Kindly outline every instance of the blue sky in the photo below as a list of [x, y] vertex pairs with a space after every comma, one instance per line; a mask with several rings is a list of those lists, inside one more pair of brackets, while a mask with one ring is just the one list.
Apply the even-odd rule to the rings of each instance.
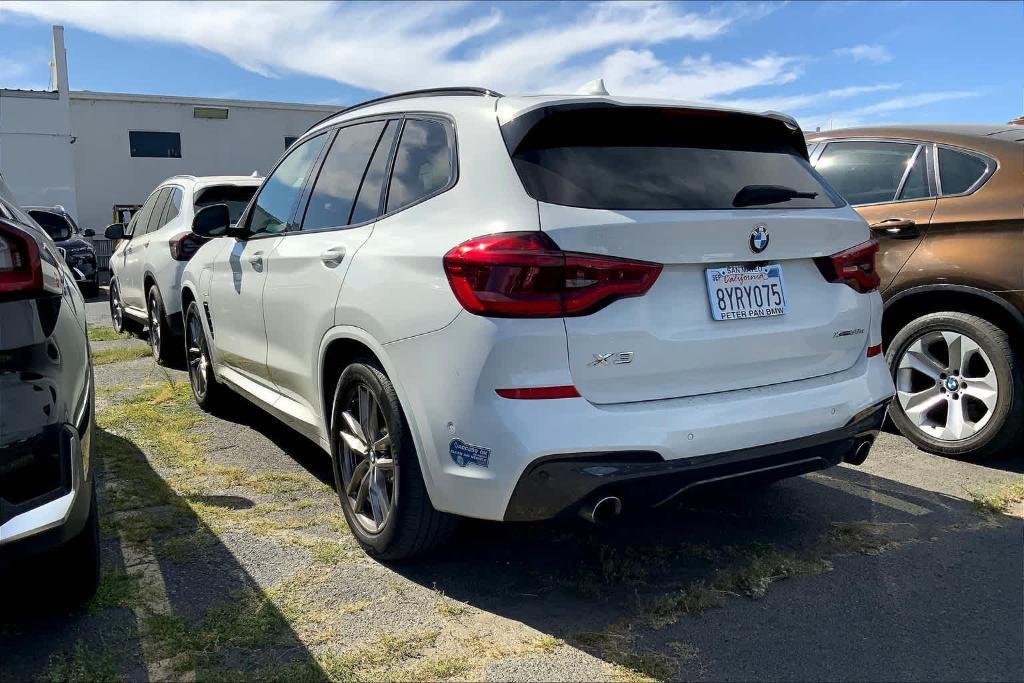
[[51, 23], [64, 24], [72, 89], [343, 104], [398, 90], [449, 85], [480, 85], [508, 93], [567, 92], [594, 78], [604, 77], [611, 93], [721, 102], [759, 109], [776, 109], [796, 115], [806, 129], [895, 122], [1006, 122], [1024, 111], [1024, 2], [998, 2], [582, 3], [281, 3], [0, 3], [0, 87], [43, 88], [47, 86]]

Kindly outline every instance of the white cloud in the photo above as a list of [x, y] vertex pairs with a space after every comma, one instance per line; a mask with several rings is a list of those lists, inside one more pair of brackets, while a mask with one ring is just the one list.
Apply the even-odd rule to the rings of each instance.
[[720, 100], [720, 104], [757, 111], [774, 110], [793, 114], [811, 107], [819, 107], [830, 100], [845, 99], [876, 92], [900, 89], [901, 84], [895, 83], [882, 83], [865, 86], [850, 86], [821, 92], [760, 98], [749, 98]]
[[542, 10], [542, 15], [511, 14], [462, 3], [368, 4], [287, 3], [151, 2], [133, 4], [130, 11], [121, 3], [42, 2], [0, 4], [0, 13], [65, 24], [118, 39], [138, 39], [182, 44], [220, 54], [243, 68], [269, 77], [293, 73], [322, 77], [362, 88], [385, 92], [443, 85], [481, 85], [512, 93], [571, 89], [601, 75], [614, 93], [699, 100], [733, 93], [748, 87], [786, 83], [798, 78], [800, 60], [791, 56], [766, 55], [735, 62], [717, 62], [706, 56], [669, 63], [656, 57], [651, 48], [675, 41], [700, 41], [723, 35], [735, 22], [757, 20], [777, 7], [765, 4], [730, 5], [699, 13], [673, 3], [643, 2], [570, 5], [572, 12]]
[[954, 90], [927, 92], [891, 98], [867, 105], [831, 113], [799, 117], [802, 125], [805, 129], [810, 130], [816, 127], [835, 128], [855, 126], [873, 122], [877, 123], [880, 117], [897, 112], [906, 117], [906, 112], [920, 109], [936, 103], [981, 96], [982, 92], [975, 90]]
[[856, 62], [868, 62], [876, 64], [882, 64], [891, 62], [893, 58], [890, 52], [886, 47], [879, 45], [860, 44], [850, 47], [838, 48], [832, 52], [837, 56], [849, 58]]

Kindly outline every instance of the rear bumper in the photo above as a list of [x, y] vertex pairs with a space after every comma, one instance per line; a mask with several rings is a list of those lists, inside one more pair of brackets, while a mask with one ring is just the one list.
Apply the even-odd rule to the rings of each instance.
[[771, 481], [831, 467], [844, 461], [861, 463], [882, 426], [889, 400], [863, 410], [841, 428], [802, 438], [729, 452], [666, 461], [658, 453], [647, 451], [555, 455], [542, 458], [530, 464], [517, 483], [504, 515], [504, 521], [528, 521], [548, 519], [572, 513], [585, 504], [609, 496], [621, 498], [624, 507], [654, 507], [667, 503], [688, 491], [703, 486], [740, 480], [751, 481]]
[[[515, 320], [489, 319], [466, 314], [459, 317], [444, 330], [387, 344], [385, 367], [398, 392], [416, 444], [425, 481], [433, 505], [443, 512], [491, 520], [505, 520], [514, 490], [533, 463], [564, 454], [653, 452], [662, 462], [695, 462], [702, 457], [737, 452], [829, 433], [841, 429], [865, 409], [891, 399], [894, 389], [889, 369], [883, 357], [861, 358], [851, 368], [834, 374], [761, 387], [664, 400], [598, 405], [581, 398], [549, 400], [510, 400], [497, 396], [495, 387], [560, 386], [574, 384], [566, 362], [565, 331], [561, 320]], [[482, 454], [476, 461], [466, 461], [467, 451]]]

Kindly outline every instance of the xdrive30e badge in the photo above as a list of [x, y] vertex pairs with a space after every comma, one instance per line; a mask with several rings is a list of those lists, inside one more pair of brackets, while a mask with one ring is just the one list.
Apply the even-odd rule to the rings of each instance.
[[766, 224], [757, 224], [752, 230], [749, 240], [749, 244], [750, 248], [753, 253], [761, 253], [767, 248], [770, 238]]

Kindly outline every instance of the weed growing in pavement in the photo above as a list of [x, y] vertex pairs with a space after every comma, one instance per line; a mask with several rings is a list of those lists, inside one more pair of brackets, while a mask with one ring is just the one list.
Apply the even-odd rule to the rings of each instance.
[[1024, 481], [1014, 481], [986, 491], [974, 491], [968, 490], [976, 514], [989, 515], [1006, 513], [1017, 503], [1024, 501]]
[[132, 346], [120, 347], [94, 351], [92, 355], [93, 365], [98, 366], [114, 363], [140, 359], [149, 356], [151, 352], [150, 346], [136, 345]]
[[434, 645], [439, 634], [437, 631], [428, 631], [407, 636], [384, 634], [378, 636], [368, 644], [343, 652], [326, 652], [318, 660], [328, 678], [342, 681], [395, 678], [398, 668], [407, 661], [419, 657], [423, 649]]
[[435, 610], [440, 617], [447, 619], [454, 619], [465, 614], [469, 611], [468, 607], [463, 603], [447, 598], [442, 590], [434, 588], [435, 592], [437, 596], [435, 600]]

